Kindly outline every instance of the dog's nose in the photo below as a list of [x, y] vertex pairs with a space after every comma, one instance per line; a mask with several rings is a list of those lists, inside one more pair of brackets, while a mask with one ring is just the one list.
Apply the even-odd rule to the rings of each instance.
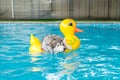
[[66, 49], [67, 48], [64, 48], [64, 52]]

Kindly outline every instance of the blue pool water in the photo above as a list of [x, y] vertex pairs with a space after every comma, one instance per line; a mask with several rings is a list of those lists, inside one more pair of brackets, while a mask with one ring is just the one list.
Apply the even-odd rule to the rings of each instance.
[[81, 44], [80, 48], [68, 54], [61, 53], [55, 54], [45, 54], [47, 53], [31, 55], [29, 52], [29, 45], [30, 34], [32, 33], [41, 40], [45, 36], [49, 34], [55, 34], [60, 36], [63, 37], [63, 36], [59, 30], [59, 23], [54, 24], [34, 23], [1, 23], [0, 26], [0, 80], [120, 80], [120, 24], [118, 23], [79, 23], [78, 22], [77, 27], [85, 31], [82, 33], [76, 33], [76, 34], [81, 40]]

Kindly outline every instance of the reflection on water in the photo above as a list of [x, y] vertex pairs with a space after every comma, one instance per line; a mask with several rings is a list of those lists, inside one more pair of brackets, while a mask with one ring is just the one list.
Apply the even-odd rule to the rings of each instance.
[[43, 70], [39, 67], [32, 67], [32, 71], [34, 72], [41, 71]]
[[31, 69], [31, 70], [33, 73], [36, 72], [42, 72], [42, 73], [47, 80], [59, 80], [63, 78], [69, 80], [73, 78], [71, 75], [79, 66], [80, 65], [80, 61], [76, 58], [80, 56], [76, 53], [71, 53], [67, 54], [61, 53], [56, 54], [40, 53], [30, 53], [31, 57], [31, 62], [33, 65]]
[[[39, 58], [37, 58], [43, 54], [39, 53], [33, 52], [35, 53], [31, 52], [33, 53], [30, 53], [31, 57], [31, 63], [36, 64], [37, 61], [41, 59]], [[40, 71], [43, 70], [39, 67], [34, 67], [34, 66], [30, 69], [34, 72]]]

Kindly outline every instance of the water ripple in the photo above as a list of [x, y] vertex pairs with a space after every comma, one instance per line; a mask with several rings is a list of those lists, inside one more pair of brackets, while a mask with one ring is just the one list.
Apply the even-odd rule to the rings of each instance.
[[18, 78], [22, 80], [39, 80], [37, 79], [46, 80], [120, 80], [120, 54], [119, 56], [120, 50], [120, 38], [119, 36], [120, 32], [119, 30], [120, 24], [113, 24], [115, 23], [107, 24], [102, 24], [98, 23], [94, 24], [95, 23], [89, 24], [91, 23], [85, 24], [77, 24], [77, 27], [82, 29], [85, 31], [82, 33], [76, 33], [76, 35], [80, 38], [81, 42], [81, 46], [77, 50], [67, 53], [50, 54], [48, 53], [38, 53], [32, 54], [28, 52], [30, 35], [32, 33], [41, 40], [45, 36], [49, 34], [54, 34], [58, 35], [63, 36], [59, 30], [58, 25], [60, 24], [38, 24], [40, 23], [35, 24], [29, 23], [30, 24], [19, 23], [17, 23], [12, 24], [0, 24], [0, 50], [0, 79], [3, 80], [17, 80]]

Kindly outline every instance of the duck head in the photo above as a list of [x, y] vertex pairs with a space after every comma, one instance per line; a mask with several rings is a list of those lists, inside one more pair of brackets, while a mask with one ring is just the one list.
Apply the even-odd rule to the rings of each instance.
[[72, 19], [66, 19], [62, 21], [60, 25], [60, 29], [62, 33], [63, 33], [65, 37], [70, 36], [74, 36], [75, 32], [82, 32], [84, 31], [77, 28], [76, 27], [76, 22]]

